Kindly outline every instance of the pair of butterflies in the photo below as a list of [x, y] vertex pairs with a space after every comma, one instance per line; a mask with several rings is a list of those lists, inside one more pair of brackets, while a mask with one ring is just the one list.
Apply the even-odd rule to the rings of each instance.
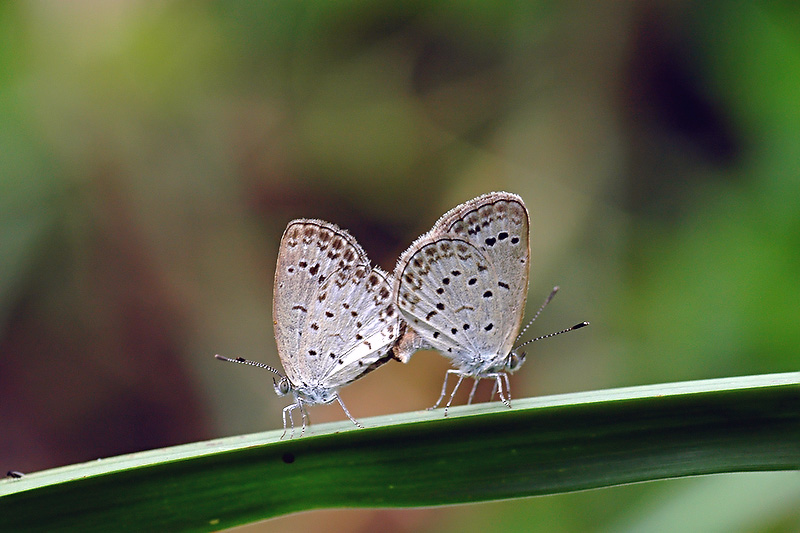
[[[306, 426], [308, 405], [339, 402], [348, 418], [358, 427], [363, 427], [348, 411], [337, 392], [339, 388], [359, 378], [393, 358], [406, 363], [417, 349], [434, 349], [451, 359], [455, 368], [448, 370], [436, 408], [445, 397], [449, 375], [459, 377], [445, 408], [445, 415], [461, 382], [467, 377], [476, 379], [468, 401], [472, 401], [479, 379], [493, 379], [501, 400], [510, 407], [508, 374], [520, 367], [526, 356], [513, 348], [522, 323], [528, 287], [530, 253], [528, 211], [519, 195], [496, 191], [463, 203], [442, 216], [429, 232], [417, 239], [400, 257], [393, 276], [372, 265], [364, 251], [349, 233], [325, 221], [303, 219], [290, 222], [281, 239], [275, 277], [273, 312], [275, 336], [285, 375], [271, 366], [241, 358], [230, 359], [217, 355], [218, 359], [260, 367], [275, 373], [274, 388], [279, 397], [292, 392], [295, 402], [283, 409], [283, 427], [294, 429], [293, 410], [299, 409], [302, 416], [302, 435]], [[584, 322], [548, 337], [588, 325]], [[542, 307], [555, 295], [555, 288]]]

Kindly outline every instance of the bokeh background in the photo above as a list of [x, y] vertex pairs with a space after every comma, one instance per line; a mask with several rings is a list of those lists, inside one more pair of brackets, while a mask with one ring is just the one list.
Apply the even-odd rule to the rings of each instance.
[[[470, 1], [362, 2], [85, 1], [0, 3], [0, 467], [28, 472], [112, 455], [278, 427], [284, 400], [275, 397], [268, 374], [214, 361], [215, 352], [279, 364], [271, 327], [271, 292], [278, 241], [288, 220], [299, 217], [325, 218], [351, 231], [375, 263], [390, 271], [398, 255], [446, 210], [485, 191], [510, 190], [523, 196], [532, 215], [532, 263], [529, 317], [555, 283], [563, 289], [530, 331], [540, 335], [589, 319], [592, 327], [537, 344], [511, 386], [516, 397], [672, 381], [799, 370], [800, 355], [800, 10], [790, 1], [488, 2]], [[440, 509], [327, 511], [302, 514], [242, 528], [246, 531], [688, 531], [800, 531], [800, 475], [792, 473], [735, 475], [665, 481], [564, 495]], [[343, 397], [356, 418], [423, 408], [434, 402], [448, 363], [434, 352], [420, 352], [405, 366], [393, 363], [344, 389]], [[314, 422], [344, 419], [338, 406], [311, 408]]]

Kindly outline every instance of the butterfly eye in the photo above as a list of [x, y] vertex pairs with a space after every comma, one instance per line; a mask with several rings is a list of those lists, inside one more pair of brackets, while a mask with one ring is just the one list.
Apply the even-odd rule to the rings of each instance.
[[280, 381], [276, 382], [274, 378], [273, 379], [274, 390], [278, 396], [283, 396], [287, 394], [291, 389], [290, 384], [287, 377], [283, 377]]
[[517, 368], [522, 365], [525, 360], [526, 355], [525, 351], [519, 354], [512, 352], [509, 356], [507, 364], [508, 371], [513, 371]]

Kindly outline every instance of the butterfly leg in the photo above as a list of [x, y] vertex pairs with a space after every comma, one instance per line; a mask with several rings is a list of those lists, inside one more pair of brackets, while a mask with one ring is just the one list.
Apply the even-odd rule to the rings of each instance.
[[447, 416], [448, 410], [453, 400], [456, 393], [465, 376], [460, 371], [455, 369], [450, 369], [452, 370], [448, 370], [448, 373], [455, 373], [459, 375], [459, 378], [455, 386], [445, 407], [444, 414], [445, 418]]
[[287, 417], [290, 424], [291, 429], [290, 438], [294, 437], [293, 436], [294, 430], [294, 426], [293, 417], [291, 411], [298, 407], [299, 403], [295, 403], [285, 407], [282, 412], [283, 424], [283, 428], [284, 430], [281, 436], [281, 440], [285, 437], [287, 428]]
[[306, 427], [310, 422], [310, 418], [308, 414], [306, 405], [300, 400], [298, 400], [298, 405], [299, 403], [302, 419], [302, 425], [300, 437], [303, 437]]
[[[510, 401], [510, 384], [508, 376], [506, 373], [496, 373], [489, 376], [495, 378], [495, 387], [499, 394], [500, 399], [507, 407], [511, 408]], [[504, 396], [503, 389], [503, 382], [505, 382], [506, 393]]]
[[474, 379], [474, 384], [470, 393], [468, 399], [467, 405], [470, 405], [472, 402], [480, 380], [482, 378], [476, 377]]
[[335, 398], [340, 404], [348, 418], [359, 428], [364, 428], [364, 426], [354, 418], [352, 416], [348, 410], [338, 394], [336, 394]]
[[433, 410], [437, 408], [441, 403], [444, 397], [446, 392], [447, 382], [450, 374], [459, 372], [454, 369], [451, 369], [446, 372], [442, 389], [441, 393], [439, 397], [433, 406], [426, 410]]
[[[492, 394], [490, 401], [494, 399], [494, 395], [497, 391], [501, 400], [506, 406], [510, 408], [510, 382], [506, 373], [491, 373], [493, 374], [484, 375], [484, 377], [496, 379], [493, 387]], [[503, 382], [505, 382], [506, 394], [503, 393]]]
[[511, 398], [510, 389], [510, 381], [507, 373], [503, 372], [502, 375], [504, 379], [506, 387], [507, 398], [508, 400], [506, 404], [510, 409], [511, 407], [510, 402]]

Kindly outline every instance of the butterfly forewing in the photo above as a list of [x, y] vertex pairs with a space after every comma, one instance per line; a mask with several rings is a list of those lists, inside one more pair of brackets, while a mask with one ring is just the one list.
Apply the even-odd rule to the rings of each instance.
[[504, 316], [511, 320], [505, 325], [508, 335], [503, 346], [502, 353], [506, 354], [511, 350], [523, 320], [528, 289], [530, 265], [530, 232], [529, 214], [521, 198], [517, 195], [505, 192], [495, 192], [478, 197], [453, 209], [441, 217], [431, 232], [456, 235], [468, 241], [482, 250], [495, 269], [498, 286], [505, 295], [502, 309]]
[[[383, 274], [370, 267], [368, 258], [352, 236], [334, 225], [321, 221], [304, 219], [290, 222], [282, 237], [276, 270], [273, 304], [273, 315], [282, 319], [275, 321], [275, 334], [279, 355], [287, 375], [293, 384], [300, 387], [313, 383], [323, 383], [330, 387], [342, 386], [364, 372], [358, 368], [371, 365], [386, 351], [398, 329], [396, 316], [384, 317], [391, 300], [388, 280]], [[375, 341], [374, 350], [360, 348], [363, 338], [373, 338], [377, 334], [381, 342]]]
[[509, 193], [491, 193], [462, 204], [441, 217], [432, 230], [415, 242], [401, 257], [398, 263], [395, 285], [398, 306], [411, 327], [430, 345], [458, 361], [503, 359], [510, 352], [522, 321], [528, 285], [529, 259], [529, 222], [527, 210], [519, 197]]

